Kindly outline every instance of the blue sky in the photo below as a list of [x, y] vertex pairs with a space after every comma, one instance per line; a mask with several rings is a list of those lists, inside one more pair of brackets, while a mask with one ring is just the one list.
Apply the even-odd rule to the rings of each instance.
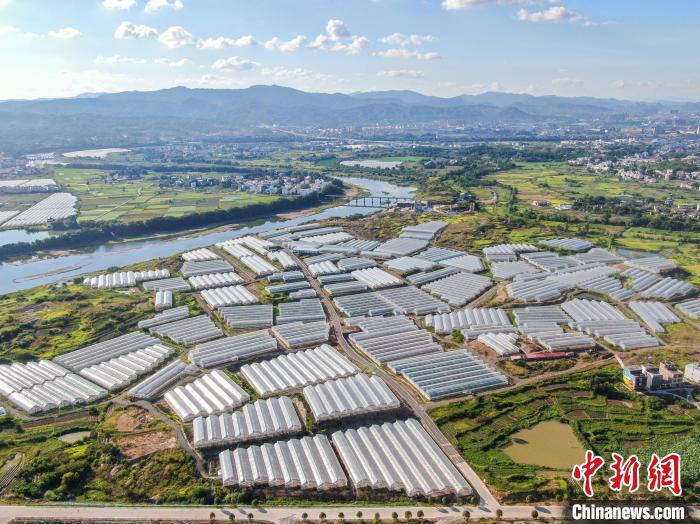
[[441, 96], [490, 91], [527, 92], [534, 94], [584, 95], [647, 100], [663, 99], [700, 100], [700, 2], [693, 0], [611, 0], [605, 1], [533, 0], [0, 0], [0, 99], [70, 96], [85, 92], [148, 90], [174, 86], [237, 88], [258, 84], [280, 84], [311, 91], [346, 92], [388, 89], [410, 89]]

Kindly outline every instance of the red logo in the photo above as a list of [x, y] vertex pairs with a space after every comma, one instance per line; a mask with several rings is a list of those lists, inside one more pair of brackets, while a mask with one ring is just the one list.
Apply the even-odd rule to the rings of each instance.
[[[651, 492], [657, 492], [667, 489], [675, 496], [680, 496], [682, 492], [680, 479], [681, 463], [680, 456], [676, 453], [671, 453], [661, 458], [656, 454], [652, 454], [647, 470], [647, 489]], [[630, 493], [636, 492], [640, 486], [640, 475], [641, 463], [635, 454], [626, 459], [618, 453], [612, 453], [612, 461], [609, 466], [613, 473], [608, 479], [610, 490], [620, 493], [625, 486]], [[573, 466], [571, 478], [582, 483], [583, 492], [588, 497], [593, 497], [593, 479], [597, 473], [605, 464], [605, 459], [587, 449], [584, 463]]]

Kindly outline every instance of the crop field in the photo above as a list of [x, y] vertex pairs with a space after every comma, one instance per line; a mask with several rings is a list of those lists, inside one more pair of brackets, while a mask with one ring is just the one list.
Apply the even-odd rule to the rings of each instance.
[[[684, 495], [690, 499], [697, 496], [697, 484], [700, 473], [700, 451], [698, 444], [700, 411], [680, 400], [667, 407], [660, 398], [638, 396], [623, 387], [617, 364], [522, 386], [510, 391], [477, 398], [469, 401], [443, 405], [432, 410], [430, 414], [459, 451], [498, 493], [502, 500], [509, 502], [546, 500], [566, 500], [579, 495], [579, 487], [569, 481], [569, 471], [544, 464], [520, 463], [513, 460], [506, 450], [513, 445], [514, 435], [548, 421], [558, 421], [568, 425], [584, 449], [591, 449], [609, 459], [613, 451], [626, 455], [648, 449], [663, 441], [669, 450], [680, 451], [689, 447], [694, 449], [684, 467]], [[600, 476], [596, 481], [595, 491], [611, 497], [616, 495], [607, 492], [605, 480]]]
[[9, 360], [25, 360], [31, 357], [40, 358], [50, 358], [96, 341], [100, 338], [119, 335], [132, 327], [139, 320], [146, 317], [152, 309], [148, 296], [142, 293], [127, 294], [115, 291], [89, 289], [81, 285], [71, 285], [61, 287], [43, 286], [20, 292], [4, 295], [0, 299], [0, 357]]
[[104, 171], [85, 169], [56, 169], [56, 180], [79, 198], [79, 221], [120, 221], [125, 222], [148, 219], [162, 216], [177, 217], [189, 214], [224, 209], [277, 200], [278, 196], [268, 195], [259, 195], [230, 191], [219, 188], [209, 188], [200, 190], [167, 188], [161, 190], [156, 175], [151, 175], [141, 180], [107, 184], [103, 179]]
[[513, 186], [518, 189], [518, 199], [529, 202], [536, 200], [548, 200], [555, 206], [562, 203], [570, 203], [579, 198], [590, 196], [618, 197], [626, 195], [632, 199], [650, 198], [661, 199], [670, 198], [685, 202], [700, 201], [700, 197], [690, 198], [687, 190], [682, 188], [674, 181], [646, 184], [636, 181], [624, 182], [614, 176], [590, 175], [585, 168], [557, 162], [539, 163], [520, 163], [517, 168], [486, 176], [484, 180]]

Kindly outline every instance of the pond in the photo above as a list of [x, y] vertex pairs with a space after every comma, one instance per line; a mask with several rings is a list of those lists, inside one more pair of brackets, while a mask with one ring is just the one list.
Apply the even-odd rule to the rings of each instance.
[[560, 470], [569, 470], [584, 459], [585, 451], [569, 425], [554, 420], [550, 420], [536, 424], [530, 428], [518, 431], [511, 436], [512, 444], [505, 448], [504, 452], [514, 461], [521, 464], [540, 466]]
[[90, 435], [90, 431], [75, 431], [77, 432], [67, 433], [62, 435], [58, 437], [60, 441], [71, 444], [78, 442]]
[[[106, 269], [113, 266], [119, 267], [173, 255], [182, 252], [203, 247], [248, 234], [254, 234], [282, 227], [331, 218], [370, 213], [380, 208], [353, 207], [351, 202], [347, 205], [332, 207], [311, 215], [285, 220], [272, 217], [263, 223], [249, 224], [234, 230], [209, 232], [205, 231], [196, 236], [189, 235], [174, 238], [145, 240], [104, 244], [87, 253], [70, 254], [47, 259], [31, 260], [0, 264], [0, 294], [12, 292], [66, 279], [87, 273]], [[359, 186], [375, 196], [394, 196], [400, 198], [412, 198], [415, 188], [397, 186], [388, 182], [354, 177], [342, 178], [349, 183]]]

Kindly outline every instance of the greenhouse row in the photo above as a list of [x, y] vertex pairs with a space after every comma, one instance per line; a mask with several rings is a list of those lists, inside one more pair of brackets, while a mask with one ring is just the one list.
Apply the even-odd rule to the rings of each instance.
[[127, 287], [132, 287], [143, 281], [160, 279], [170, 277], [170, 272], [166, 269], [158, 269], [160, 270], [134, 271], [117, 272], [84, 278], [84, 284], [93, 288], [104, 289]]
[[321, 261], [323, 262], [312, 263], [307, 266], [312, 275], [316, 276], [334, 274], [341, 272], [337, 265], [333, 262], [329, 261]]
[[337, 261], [337, 266], [343, 271], [348, 272], [375, 267], [377, 265], [375, 261], [367, 258], [359, 257], [350, 257], [348, 258], [344, 258]]
[[467, 273], [459, 273], [454, 275], [432, 282], [423, 286], [423, 289], [437, 296], [448, 303], [453, 306], [463, 306], [478, 296], [492, 285], [492, 281], [488, 277]]
[[336, 244], [348, 241], [354, 239], [354, 238], [350, 233], [342, 232], [337, 232], [320, 235], [304, 237], [303, 240], [306, 243], [319, 246], [331, 244]]
[[250, 359], [268, 353], [276, 351], [278, 347], [277, 340], [270, 336], [268, 330], [265, 329], [231, 337], [226, 337], [198, 345], [188, 353], [189, 360], [201, 368], [214, 367]]
[[173, 292], [168, 290], [156, 291], [154, 303], [156, 311], [160, 311], [166, 309], [172, 308], [173, 304]]
[[633, 301], [628, 304], [631, 310], [639, 316], [642, 320], [653, 332], [658, 333], [665, 332], [662, 323], [676, 323], [681, 322], [680, 318], [667, 306], [661, 302], [651, 301]]
[[521, 274], [528, 274], [537, 273], [539, 270], [527, 262], [521, 261], [505, 261], [501, 262], [491, 262], [491, 271], [494, 278], [504, 280], [509, 279]]
[[315, 421], [320, 422], [331, 420], [336, 420], [347, 417], [364, 415], [398, 409], [400, 404], [396, 396], [388, 387], [381, 378], [376, 376], [370, 377], [361, 373], [356, 375], [335, 380], [331, 380], [321, 384], [307, 386], [303, 390], [304, 398], [311, 409], [311, 413]]
[[264, 397], [285, 393], [303, 388], [308, 385], [314, 384], [355, 374], [359, 371], [348, 359], [328, 345], [323, 345], [317, 348], [283, 355], [272, 359], [245, 365], [241, 367], [240, 371], [242, 375], [258, 394]]
[[179, 344], [193, 344], [209, 340], [223, 336], [223, 331], [206, 315], [201, 315], [149, 328], [149, 332], [164, 337], [168, 338]]
[[595, 246], [594, 244], [589, 241], [578, 238], [559, 238], [540, 241], [540, 244], [557, 249], [579, 252], [585, 251]]
[[518, 338], [517, 334], [511, 333], [483, 333], [478, 336], [477, 340], [497, 353], [497, 354], [502, 357], [520, 353], [520, 349], [516, 344]]
[[364, 332], [349, 334], [349, 339], [375, 362], [381, 365], [416, 356], [432, 353], [442, 352], [443, 348], [433, 341], [432, 335], [428, 332], [418, 328], [408, 318], [409, 322], [387, 322], [383, 324], [374, 323], [369, 326], [365, 323], [358, 324]]
[[157, 344], [108, 360], [96, 365], [84, 368], [79, 371], [80, 375], [110, 391], [118, 390], [134, 381], [140, 376], [150, 372], [159, 366], [173, 353], [172, 349], [161, 344]]
[[214, 253], [211, 249], [207, 248], [202, 248], [182, 253], [181, 258], [185, 261], [205, 261], [218, 259], [222, 258], [218, 254]]
[[437, 334], [449, 334], [456, 330], [466, 329], [469, 330], [480, 328], [497, 327], [513, 327], [505, 310], [498, 308], [467, 308], [448, 313], [429, 315], [425, 316], [425, 325], [429, 327], [434, 327]]
[[435, 263], [439, 263], [449, 259], [465, 255], [467, 254], [466, 252], [453, 250], [439, 247], [432, 246], [413, 256], [417, 258]]
[[411, 238], [393, 238], [382, 243], [373, 250], [374, 253], [391, 257], [397, 257], [410, 255], [419, 251], [428, 246], [428, 241], [426, 240]]
[[215, 370], [183, 386], [179, 386], [166, 392], [164, 396], [166, 401], [173, 410], [183, 421], [188, 422], [199, 416], [219, 414], [238, 408], [249, 401], [250, 397], [242, 388], [222, 371]]
[[199, 276], [212, 273], [222, 273], [231, 272], [235, 269], [228, 261], [220, 259], [213, 259], [215, 260], [193, 261], [185, 261], [180, 270], [180, 272], [186, 277], [190, 277]]
[[624, 288], [621, 281], [619, 279], [609, 276], [601, 276], [579, 283], [577, 287], [584, 290], [595, 292], [600, 294], [607, 295], [614, 300], [619, 301], [624, 301], [634, 296], [635, 292], [630, 289]]
[[258, 329], [271, 327], [274, 323], [273, 316], [274, 313], [272, 304], [258, 304], [253, 305], [222, 307], [218, 310], [225, 322], [233, 329], [243, 329], [254, 328]]
[[368, 287], [373, 290], [403, 285], [404, 283], [401, 279], [379, 268], [369, 268], [365, 269], [357, 270], [351, 272], [351, 275], [358, 281], [364, 284]]
[[285, 282], [285, 283], [298, 281], [301, 280], [305, 280], [304, 272], [296, 270], [294, 271], [290, 271], [280, 272], [274, 273], [268, 276], [268, 281], [271, 282]]
[[402, 360], [389, 365], [390, 369], [403, 376], [410, 382], [429, 400], [433, 401], [452, 396], [471, 394], [484, 390], [506, 386], [508, 382], [507, 378], [500, 372], [491, 368], [483, 361], [465, 349], [429, 354]]
[[439, 269], [425, 272], [421, 272], [408, 276], [407, 280], [414, 285], [419, 286], [459, 273], [459, 269], [451, 267], [447, 267]]
[[80, 370], [135, 351], [147, 347], [161, 343], [157, 338], [146, 335], [140, 332], [134, 332], [122, 336], [82, 348], [78, 350], [67, 353], [54, 358], [55, 362], [76, 372]]
[[299, 300], [309, 298], [314, 298], [318, 296], [314, 289], [306, 288], [308, 289], [303, 289], [291, 292], [288, 295], [288, 299], [293, 300]]
[[171, 322], [189, 317], [189, 308], [185, 305], [164, 311], [149, 319], [145, 319], [138, 322], [137, 327], [140, 329], [144, 329]]
[[285, 294], [297, 291], [309, 289], [311, 286], [308, 281], [305, 280], [301, 281], [297, 281], [283, 284], [279, 284], [265, 287], [265, 291], [271, 294]]
[[185, 292], [191, 290], [190, 284], [180, 277], [172, 277], [174, 278], [169, 278], [144, 282], [142, 287], [147, 291], [151, 291], [168, 290], [174, 292]]
[[518, 243], [513, 243], [509, 244], [501, 244], [487, 247], [482, 250], [487, 259], [492, 262], [516, 261], [519, 253], [538, 251], [538, 248], [530, 244]]
[[240, 284], [244, 282], [243, 278], [234, 272], [227, 272], [223, 273], [215, 273], [188, 278], [189, 282], [193, 289], [198, 290], [221, 287], [237, 284]]
[[0, 365], [0, 393], [16, 406], [29, 414], [34, 414], [59, 408], [70, 407], [93, 402], [105, 396], [107, 391], [83, 378], [70, 372], [53, 362], [42, 360], [25, 364], [16, 362], [9, 365]]
[[464, 255], [448, 259], [440, 262], [441, 265], [449, 267], [454, 267], [463, 271], [474, 273], [482, 271], [485, 269], [483, 263], [479, 257], [469, 254]]
[[365, 292], [368, 290], [367, 286], [353, 279], [352, 281], [328, 284], [324, 285], [324, 290], [332, 296], [337, 297]]
[[213, 309], [224, 306], [241, 305], [255, 304], [259, 302], [258, 298], [244, 286], [239, 285], [202, 290], [201, 295], [207, 304]]
[[307, 299], [291, 302], [283, 302], [278, 305], [279, 312], [277, 318], [277, 324], [285, 324], [295, 322], [309, 322], [326, 321], [326, 315], [320, 299], [315, 298], [311, 299]]
[[602, 248], [596, 247], [584, 253], [579, 253], [572, 257], [579, 261], [582, 264], [598, 263], [609, 264], [607, 263], [613, 264], [625, 261], [624, 258], [609, 251], [609, 250]]
[[205, 417], [198, 417], [193, 420], [193, 443], [196, 448], [206, 448], [238, 444], [260, 440], [275, 438], [301, 433], [304, 428], [291, 399], [285, 396], [268, 399], [261, 399], [251, 404], [246, 404], [242, 409], [230, 414], [213, 415]]
[[341, 274], [336, 274], [322, 275], [317, 277], [318, 282], [323, 285], [335, 283], [356, 282], [356, 281], [352, 275], [340, 273]]
[[333, 301], [338, 310], [350, 317], [363, 316], [380, 316], [388, 314], [393, 314], [395, 308], [380, 296], [378, 292], [364, 293], [340, 296], [335, 297]]
[[413, 286], [402, 286], [393, 288], [377, 291], [378, 295], [393, 308], [395, 312], [403, 314], [423, 315], [431, 313], [436, 313], [449, 311], [449, 306], [426, 292]]
[[401, 236], [403, 237], [416, 238], [428, 240], [432, 240], [441, 231], [448, 226], [448, 223], [444, 221], [431, 221], [412, 226], [406, 226], [402, 229]]
[[78, 200], [75, 196], [70, 193], [54, 193], [36, 204], [15, 216], [3, 224], [3, 227], [10, 228], [23, 228], [27, 226], [48, 224], [51, 221], [56, 221], [76, 215], [76, 204]]
[[686, 301], [675, 305], [676, 309], [693, 319], [700, 319], [700, 299], [694, 299], [692, 300]]
[[552, 252], [545, 251], [543, 252], [534, 252], [521, 255], [521, 258], [535, 267], [547, 272], [554, 272], [569, 268], [576, 267], [580, 265], [579, 261], [569, 256], [560, 256], [559, 254]]
[[278, 263], [286, 270], [297, 268], [298, 266], [297, 262], [287, 253], [283, 251], [273, 251], [268, 254], [269, 259]]
[[472, 489], [455, 467], [415, 419], [408, 420], [337, 431], [332, 434], [332, 440], [355, 488], [360, 489], [378, 489], [403, 492], [410, 497], [438, 497], [451, 494], [467, 496], [472, 494]]
[[278, 325], [272, 328], [272, 332], [284, 346], [291, 349], [296, 348], [301, 348], [324, 343], [329, 340], [330, 332], [330, 326], [324, 321], [310, 322], [306, 323], [300, 322], [295, 322]]
[[312, 437], [307, 436], [300, 439], [294, 439], [256, 446], [223, 451], [219, 456], [221, 474], [223, 485], [244, 488], [262, 487], [325, 491], [347, 487], [348, 481], [327, 437], [323, 434]]
[[404, 256], [387, 261], [383, 264], [388, 268], [400, 274], [407, 274], [431, 269], [437, 265], [433, 262], [414, 257]]
[[677, 267], [675, 263], [665, 257], [657, 256], [649, 256], [626, 261], [625, 264], [630, 267], [635, 268], [654, 273], [660, 273], [672, 270]]
[[269, 275], [278, 271], [278, 269], [273, 265], [264, 259], [257, 255], [253, 255], [251, 256], [247, 256], [240, 258], [240, 262], [249, 268], [258, 276], [264, 276]]
[[180, 359], [176, 359], [132, 387], [128, 391], [128, 395], [133, 398], [139, 399], [152, 400], [162, 391], [167, 387], [172, 384], [188, 375], [192, 375], [198, 371], [194, 365], [188, 365]]
[[690, 283], [669, 277], [665, 277], [642, 291], [642, 296], [649, 298], [670, 299], [678, 297], [682, 297], [689, 294], [695, 290], [694, 286]]

